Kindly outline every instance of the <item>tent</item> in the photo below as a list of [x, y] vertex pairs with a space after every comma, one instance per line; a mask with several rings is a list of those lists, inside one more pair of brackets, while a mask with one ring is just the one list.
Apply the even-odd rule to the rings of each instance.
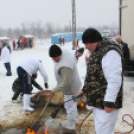
[[0, 37], [0, 42], [3, 43], [4, 41], [8, 42], [9, 40], [9, 38], [5, 37]]
[[[34, 45], [33, 36], [29, 34], [25, 34], [27, 35], [23, 35], [19, 36], [20, 41], [21, 40], [26, 39], [28, 43], [29, 39], [33, 40], [32, 41], [32, 48]], [[29, 47], [29, 44], [28, 45]]]

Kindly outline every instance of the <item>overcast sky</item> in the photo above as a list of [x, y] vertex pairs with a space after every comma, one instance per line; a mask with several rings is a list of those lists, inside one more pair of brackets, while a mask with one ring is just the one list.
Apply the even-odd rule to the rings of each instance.
[[[48, 21], [53, 23], [54, 24], [59, 24], [60, 26], [69, 25], [69, 20], [72, 20], [72, 13], [71, 0], [0, 0], [0, 27], [5, 28], [9, 28], [20, 27], [22, 22], [32, 22], [37, 20], [41, 20], [44, 23], [48, 22]], [[75, 0], [76, 2], [76, 14], [77, 26], [87, 27], [90, 25], [110, 25], [114, 23], [118, 25], [119, 17], [119, 0]]]

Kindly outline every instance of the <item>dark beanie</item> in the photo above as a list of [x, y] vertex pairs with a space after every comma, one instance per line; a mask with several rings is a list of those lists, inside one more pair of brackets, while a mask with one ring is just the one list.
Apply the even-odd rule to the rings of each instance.
[[61, 55], [62, 53], [62, 51], [60, 47], [54, 44], [53, 46], [52, 44], [49, 50], [49, 56], [52, 57], [57, 57]]
[[82, 36], [82, 40], [84, 44], [89, 43], [93, 43], [99, 41], [103, 40], [102, 39], [102, 35], [101, 37], [100, 31], [99, 33], [96, 29], [92, 28], [89, 28], [85, 30]]
[[82, 47], [77, 50], [77, 51], [81, 53], [82, 55], [84, 51], [84, 48]]

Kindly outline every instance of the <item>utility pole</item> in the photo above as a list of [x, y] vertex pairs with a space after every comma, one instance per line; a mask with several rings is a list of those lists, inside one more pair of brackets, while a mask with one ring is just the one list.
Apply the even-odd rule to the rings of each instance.
[[72, 32], [71, 29], [71, 21], [69, 20], [70, 32], [71, 33]]
[[76, 50], [76, 45], [77, 41], [76, 36], [76, 11], [75, 4], [75, 0], [72, 0], [72, 50]]

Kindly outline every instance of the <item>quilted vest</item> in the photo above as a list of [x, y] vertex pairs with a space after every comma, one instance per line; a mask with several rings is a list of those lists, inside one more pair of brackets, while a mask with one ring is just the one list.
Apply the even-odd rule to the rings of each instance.
[[[104, 97], [106, 90], [107, 86], [107, 82], [104, 76], [101, 63], [102, 61], [103, 56], [109, 51], [112, 50], [116, 50], [121, 56], [122, 58], [122, 54], [121, 47], [113, 41], [106, 38], [103, 38], [103, 39], [98, 45], [96, 48], [95, 53], [90, 56], [88, 65], [87, 66], [87, 74], [86, 76], [84, 85], [83, 90], [85, 92], [87, 99], [87, 103], [90, 107], [91, 106], [101, 109], [104, 109]], [[115, 109], [121, 108], [122, 106], [122, 99], [123, 93], [122, 86], [121, 86], [120, 90], [117, 96], [114, 106]], [[122, 84], [123, 86], [123, 71], [122, 73]]]

